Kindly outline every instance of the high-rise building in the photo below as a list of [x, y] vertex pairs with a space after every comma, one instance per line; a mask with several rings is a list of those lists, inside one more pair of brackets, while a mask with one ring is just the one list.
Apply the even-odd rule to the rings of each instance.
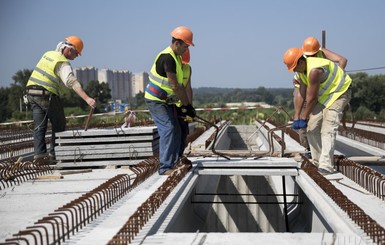
[[108, 84], [111, 91], [111, 100], [115, 101], [119, 100], [123, 102], [128, 102], [131, 96], [132, 73], [127, 70], [117, 70], [103, 69], [99, 69], [92, 67], [83, 67], [74, 69], [75, 75], [82, 84], [85, 89], [91, 80], [96, 80], [94, 81], [104, 82]]
[[94, 81], [98, 80], [98, 69], [94, 67], [90, 66], [92, 67], [87, 67], [75, 68], [74, 71], [76, 77], [81, 84], [82, 84], [83, 88], [86, 88], [88, 85], [90, 81]]
[[141, 92], [143, 93], [145, 88], [147, 85], [149, 81], [149, 76], [147, 72], [143, 72], [141, 73], [137, 73], [133, 74], [131, 82], [131, 95], [130, 93], [131, 98], [135, 97], [136, 95], [137, 94]]

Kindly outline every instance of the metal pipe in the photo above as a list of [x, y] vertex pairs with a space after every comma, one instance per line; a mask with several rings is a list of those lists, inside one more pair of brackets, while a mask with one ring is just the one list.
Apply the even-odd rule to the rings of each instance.
[[322, 48], [326, 48], [326, 32], [324, 29], [322, 32]]

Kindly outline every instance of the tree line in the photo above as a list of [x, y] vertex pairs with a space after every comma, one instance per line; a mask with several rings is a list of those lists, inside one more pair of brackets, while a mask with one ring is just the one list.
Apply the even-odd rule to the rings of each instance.
[[[293, 112], [293, 88], [268, 88], [262, 87], [246, 89], [232, 88], [200, 87], [202, 88], [193, 88], [194, 99], [193, 102], [195, 108], [206, 107], [223, 107], [226, 103], [233, 102], [263, 102], [275, 106], [279, 106], [290, 112]], [[350, 75], [353, 80], [352, 87], [352, 97], [348, 113], [358, 120], [376, 120], [385, 121], [385, 75], [369, 75], [363, 72]], [[33, 70], [25, 69], [16, 72], [12, 79], [14, 82], [8, 87], [0, 87], [0, 122], [4, 122], [26, 120], [32, 120], [32, 115], [28, 106], [23, 103], [23, 96], [25, 92], [26, 85]], [[108, 84], [95, 81], [90, 81], [85, 90], [89, 95], [97, 100], [99, 106], [95, 109], [94, 113], [104, 112], [107, 104], [111, 98], [111, 91]], [[72, 89], [67, 89], [62, 97], [66, 115], [72, 115], [87, 114], [89, 107]], [[140, 93], [128, 103], [134, 107], [129, 109], [145, 109], [144, 97], [144, 93]]]

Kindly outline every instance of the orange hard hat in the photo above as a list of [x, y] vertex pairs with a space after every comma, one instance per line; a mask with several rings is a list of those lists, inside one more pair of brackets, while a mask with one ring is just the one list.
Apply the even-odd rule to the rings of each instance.
[[284, 63], [287, 65], [289, 73], [290, 72], [294, 71], [293, 70], [297, 65], [299, 59], [303, 54], [302, 49], [300, 48], [289, 48], [285, 53], [283, 59]]
[[64, 39], [71, 45], [74, 46], [78, 54], [79, 54], [80, 56], [83, 49], [83, 42], [79, 37], [75, 36], [70, 36]]
[[173, 38], [182, 40], [184, 42], [189, 45], [194, 46], [193, 39], [193, 35], [192, 31], [188, 28], [184, 26], [180, 26], [178, 27], [177, 27], [170, 33]]
[[305, 55], [313, 55], [317, 53], [320, 49], [320, 44], [317, 39], [318, 38], [313, 37], [309, 37], [305, 39], [302, 46], [304, 56]]
[[182, 64], [188, 64], [190, 61], [190, 52], [188, 47], [186, 50], [182, 55]]

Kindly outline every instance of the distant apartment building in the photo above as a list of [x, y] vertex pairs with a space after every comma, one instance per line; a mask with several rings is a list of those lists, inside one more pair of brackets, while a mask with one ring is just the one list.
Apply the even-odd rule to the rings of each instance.
[[92, 67], [87, 67], [75, 68], [74, 71], [76, 77], [81, 84], [82, 84], [83, 88], [85, 88], [88, 86], [89, 82], [95, 80], [93, 81], [98, 80], [98, 69], [94, 67], [90, 66]]
[[144, 73], [137, 73], [133, 74], [131, 82], [131, 98], [134, 98], [136, 95], [137, 94], [141, 92], [143, 93], [145, 88], [147, 85], [149, 81], [149, 76], [147, 72], [142, 72]]
[[128, 102], [128, 100], [134, 97], [138, 93], [143, 91], [148, 82], [148, 73], [144, 72], [143, 73], [133, 74], [127, 70], [98, 69], [93, 67], [83, 67], [74, 69], [75, 75], [85, 88], [91, 80], [96, 80], [100, 82], [104, 82], [108, 84], [111, 91], [111, 100], [116, 101]]
[[111, 98], [113, 101], [120, 100], [126, 102], [128, 101], [130, 97], [131, 85], [131, 81], [132, 73], [127, 70], [116, 70], [104, 69], [100, 69], [99, 72], [98, 77], [98, 81], [100, 82], [104, 82], [108, 84], [110, 89], [111, 89]]

